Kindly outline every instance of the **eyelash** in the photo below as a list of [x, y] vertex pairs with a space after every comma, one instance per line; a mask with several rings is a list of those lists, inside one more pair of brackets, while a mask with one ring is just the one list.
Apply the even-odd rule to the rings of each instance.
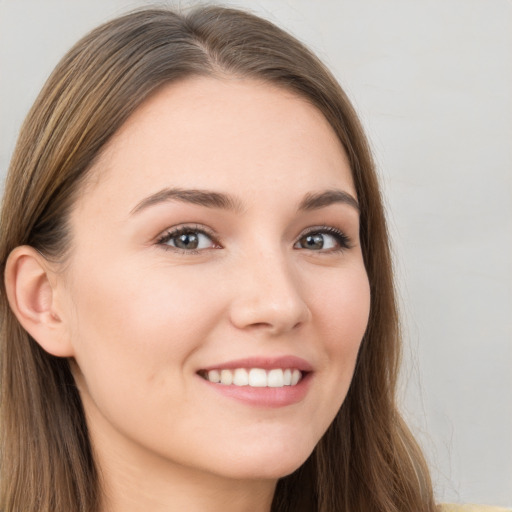
[[325, 251], [313, 251], [311, 252], [333, 253], [337, 253], [352, 248], [352, 241], [350, 237], [340, 230], [331, 226], [316, 226], [309, 228], [299, 236], [298, 241], [309, 235], [316, 234], [327, 234], [332, 236], [336, 240], [339, 245], [339, 247]]
[[189, 225], [185, 225], [166, 231], [163, 235], [158, 238], [156, 243], [161, 246], [166, 250], [170, 250], [177, 253], [190, 255], [197, 254], [206, 249], [180, 249], [180, 248], [168, 245], [167, 242], [174, 238], [177, 238], [182, 235], [187, 234], [201, 234], [206, 236], [211, 239], [214, 245], [220, 247], [220, 245], [217, 241], [216, 236], [214, 233], [199, 226]]
[[[198, 254], [207, 249], [182, 249], [166, 244], [171, 240], [185, 234], [198, 234], [207, 236], [217, 248], [221, 247], [214, 233], [199, 226], [185, 225], [167, 231], [157, 239], [156, 243], [161, 246], [166, 250], [170, 250], [177, 253], [191, 255]], [[303, 238], [313, 234], [326, 234], [331, 235], [340, 246], [334, 249], [313, 251], [310, 252], [318, 252], [323, 254], [336, 253], [352, 248], [352, 242], [350, 237], [340, 230], [331, 226], [314, 226], [301, 233], [293, 247]]]

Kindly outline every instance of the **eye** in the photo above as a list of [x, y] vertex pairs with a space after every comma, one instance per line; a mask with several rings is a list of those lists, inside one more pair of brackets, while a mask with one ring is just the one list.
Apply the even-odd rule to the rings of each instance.
[[174, 248], [180, 251], [193, 253], [202, 250], [217, 247], [211, 236], [201, 229], [190, 227], [181, 227], [168, 231], [158, 240], [157, 244]]
[[335, 228], [329, 227], [324, 227], [322, 228], [314, 228], [305, 234], [295, 243], [294, 248], [301, 249], [307, 249], [313, 251], [317, 251], [334, 252], [350, 248], [350, 238], [342, 232]]

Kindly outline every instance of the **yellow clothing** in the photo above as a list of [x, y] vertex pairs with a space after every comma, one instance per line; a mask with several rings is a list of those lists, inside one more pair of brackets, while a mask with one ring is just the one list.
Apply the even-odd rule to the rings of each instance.
[[464, 505], [448, 504], [444, 504], [440, 506], [440, 512], [512, 512], [512, 508], [507, 508], [490, 506], [476, 505]]

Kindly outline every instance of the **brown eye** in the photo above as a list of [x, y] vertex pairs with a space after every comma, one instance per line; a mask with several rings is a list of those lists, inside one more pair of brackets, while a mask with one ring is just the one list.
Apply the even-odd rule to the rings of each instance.
[[189, 229], [176, 229], [178, 230], [171, 231], [164, 235], [158, 242], [159, 244], [169, 246], [184, 251], [196, 251], [211, 248], [215, 245], [211, 237], [205, 233], [199, 230]]
[[313, 251], [335, 251], [350, 248], [350, 240], [343, 232], [331, 227], [325, 227], [305, 234], [301, 237], [299, 239], [293, 247], [297, 249], [305, 249]]
[[306, 249], [315, 250], [319, 250], [324, 249], [325, 240], [324, 239], [325, 235], [319, 233], [315, 234], [306, 235], [299, 240], [300, 247]]
[[199, 245], [199, 235], [196, 233], [184, 233], [172, 239], [174, 243], [173, 245], [181, 249], [197, 249]]

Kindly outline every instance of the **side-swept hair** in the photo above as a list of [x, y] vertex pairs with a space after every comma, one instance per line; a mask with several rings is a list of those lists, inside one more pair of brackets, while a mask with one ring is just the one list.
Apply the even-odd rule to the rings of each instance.
[[[340, 411], [306, 463], [294, 473], [279, 480], [271, 511], [346, 512], [429, 512], [435, 511], [428, 471], [418, 447], [397, 410], [395, 398], [400, 342], [387, 232], [379, 188], [366, 138], [348, 98], [325, 66], [297, 40], [269, 22], [242, 11], [212, 6], [202, 7], [182, 15], [167, 9], [148, 9], [129, 14], [102, 25], [80, 40], [56, 67], [33, 106], [21, 130], [8, 175], [1, 216], [0, 264], [3, 272], [9, 254], [17, 245], [30, 244], [48, 258], [64, 260], [71, 241], [68, 226], [70, 211], [89, 169], [109, 140], [137, 108], [161, 86], [191, 76], [235, 76], [253, 78], [293, 91], [312, 103], [324, 114], [347, 152], [360, 206], [360, 240], [371, 289], [370, 316], [350, 389]], [[83, 408], [67, 360], [49, 355], [22, 329], [8, 305], [4, 283], [0, 292], [1, 335], [0, 356], [0, 509], [4, 512], [97, 512], [101, 498], [101, 485], [91, 448]]]

